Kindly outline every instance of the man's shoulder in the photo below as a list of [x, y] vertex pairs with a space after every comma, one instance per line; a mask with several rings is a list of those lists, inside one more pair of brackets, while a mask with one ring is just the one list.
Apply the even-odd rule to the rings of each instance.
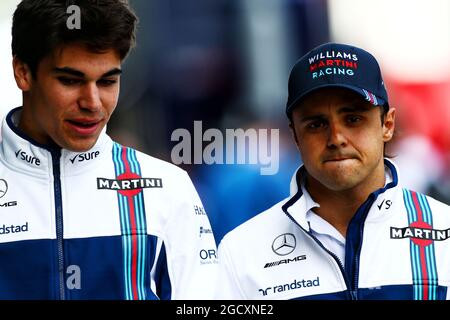
[[406, 188], [403, 188], [403, 197], [404, 201], [410, 203], [413, 207], [415, 203], [416, 204], [421, 207], [428, 208], [434, 213], [438, 214], [445, 213], [450, 218], [450, 206], [443, 202], [436, 199], [432, 196]]
[[187, 174], [186, 171], [176, 165], [169, 162], [165, 160], [155, 157], [143, 152], [133, 148], [127, 147], [129, 149], [133, 150], [136, 154], [136, 156], [140, 165], [143, 170], [150, 170], [153, 172], [157, 172], [161, 174], [165, 174], [179, 176], [183, 176]]
[[440, 211], [446, 212], [448, 214], [450, 219], [450, 206], [447, 204], [438, 200], [433, 197], [429, 195], [426, 195], [426, 197], [430, 205], [430, 206], [435, 207]]

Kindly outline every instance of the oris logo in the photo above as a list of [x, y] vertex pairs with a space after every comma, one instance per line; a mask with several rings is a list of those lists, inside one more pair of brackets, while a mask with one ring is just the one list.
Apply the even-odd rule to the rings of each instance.
[[82, 162], [87, 161], [94, 159], [99, 156], [100, 152], [101, 151], [94, 151], [96, 152], [91, 152], [78, 154], [70, 160], [72, 164], [76, 161], [78, 162]]
[[215, 259], [217, 258], [216, 250], [215, 249], [211, 249], [205, 250], [207, 249], [201, 249], [199, 253], [200, 257], [202, 260]]
[[200, 249], [199, 255], [201, 259], [200, 262], [201, 265], [214, 264], [218, 264], [217, 255], [217, 251], [214, 249], [202, 249], [201, 251]]
[[8, 189], [8, 185], [6, 181], [7, 180], [1, 179], [0, 180], [0, 198], [1, 198], [6, 195]]
[[277, 254], [277, 255], [284, 256], [289, 254], [293, 252], [296, 247], [296, 239], [294, 235], [290, 233], [286, 233], [279, 236], [275, 238], [272, 244], [272, 248], [273, 252]]

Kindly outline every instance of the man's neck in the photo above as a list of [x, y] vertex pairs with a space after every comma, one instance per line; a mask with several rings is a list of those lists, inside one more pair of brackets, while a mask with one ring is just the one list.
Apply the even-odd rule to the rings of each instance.
[[306, 176], [306, 182], [305, 186], [314, 201], [320, 204], [320, 207], [314, 208], [313, 211], [332, 225], [345, 237], [348, 226], [352, 218], [360, 206], [366, 201], [370, 194], [385, 185], [385, 174], [383, 165], [382, 170], [378, 169], [373, 175], [362, 183], [350, 189], [337, 191], [329, 189], [308, 174]]

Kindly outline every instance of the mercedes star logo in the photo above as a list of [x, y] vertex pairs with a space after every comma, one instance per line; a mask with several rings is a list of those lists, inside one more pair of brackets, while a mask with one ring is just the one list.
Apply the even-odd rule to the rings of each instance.
[[8, 185], [6, 181], [4, 179], [0, 179], [0, 198], [1, 198], [6, 194], [8, 189]]
[[284, 256], [289, 254], [293, 252], [296, 246], [296, 239], [294, 235], [290, 233], [285, 233], [275, 238], [272, 244], [272, 248], [273, 252], [277, 254], [277, 255]]

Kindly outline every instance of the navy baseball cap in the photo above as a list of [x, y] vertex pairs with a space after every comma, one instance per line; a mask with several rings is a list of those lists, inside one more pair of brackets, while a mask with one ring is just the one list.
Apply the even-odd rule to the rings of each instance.
[[353, 46], [335, 43], [326, 43], [315, 48], [298, 60], [292, 69], [289, 77], [288, 90], [288, 99], [286, 108], [286, 112], [289, 118], [293, 109], [308, 94], [315, 90], [328, 87], [341, 87], [350, 89], [359, 94], [365, 99], [376, 106], [380, 105], [389, 108], [387, 92], [386, 91], [378, 62], [371, 54], [364, 50]]

